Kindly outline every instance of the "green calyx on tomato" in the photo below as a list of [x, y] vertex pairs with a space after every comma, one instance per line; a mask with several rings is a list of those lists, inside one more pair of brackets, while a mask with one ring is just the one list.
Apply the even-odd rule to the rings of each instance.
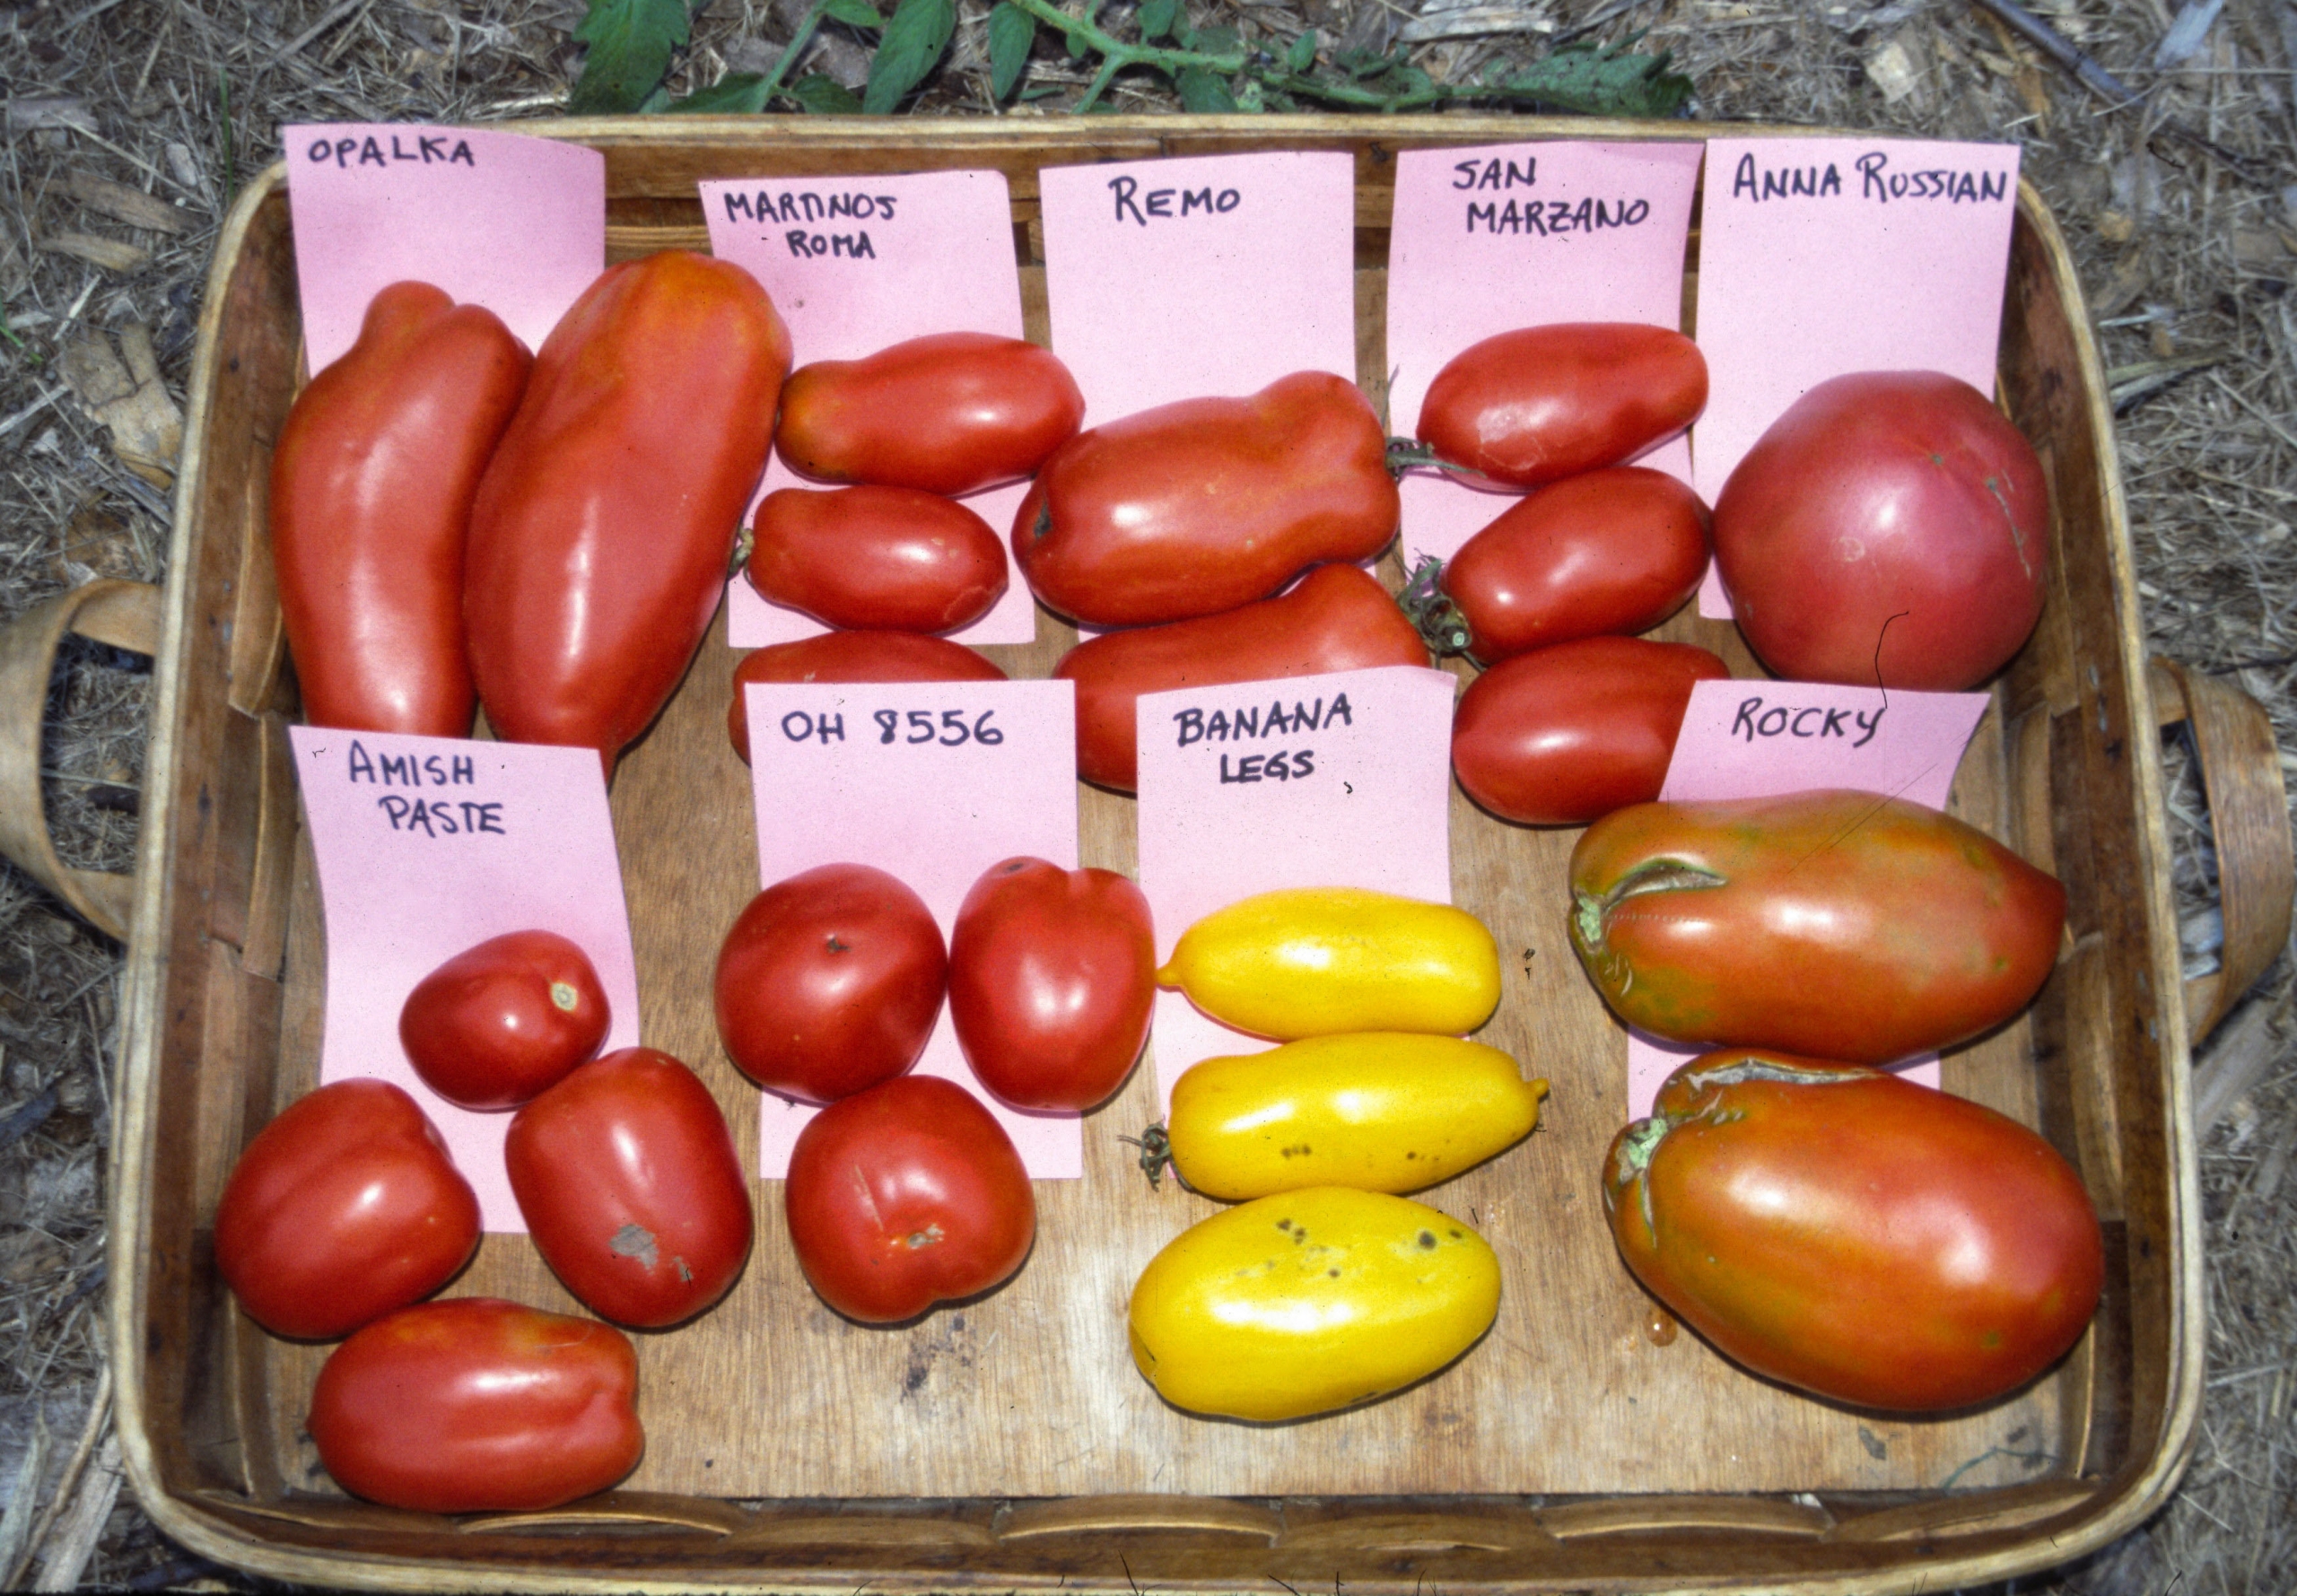
[[1436, 556], [1425, 556], [1413, 568], [1396, 599], [1434, 655], [1442, 656], [1465, 653], [1471, 640], [1471, 626], [1457, 605], [1441, 587], [1445, 563]]

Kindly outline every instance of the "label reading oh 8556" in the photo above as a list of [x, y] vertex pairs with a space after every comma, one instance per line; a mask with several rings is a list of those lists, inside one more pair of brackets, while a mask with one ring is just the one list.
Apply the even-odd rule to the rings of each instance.
[[[974, 711], [948, 708], [938, 711], [883, 708], [871, 711], [878, 745], [930, 745], [954, 748], [970, 743], [993, 746], [1005, 742], [1005, 732], [994, 723], [994, 709]], [[835, 712], [816, 715], [795, 710], [782, 716], [779, 726], [786, 740], [794, 743], [817, 741], [825, 744], [845, 741], [844, 715]]]

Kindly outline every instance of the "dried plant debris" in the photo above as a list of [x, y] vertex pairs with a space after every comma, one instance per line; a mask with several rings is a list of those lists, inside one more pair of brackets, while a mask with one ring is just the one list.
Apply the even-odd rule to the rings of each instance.
[[[1614, 105], [1638, 113], [2018, 142], [2080, 265], [2113, 396], [2149, 646], [2241, 685], [2297, 738], [2297, 8], [2278, 0], [539, 0], [0, 1], [0, 620], [94, 577], [162, 577], [178, 416], [216, 226], [248, 177], [277, 156], [282, 124], [347, 119], [501, 121], [564, 112], [576, 88], [654, 109], [1016, 115], [1227, 109]], [[12, 870], [0, 869], [0, 1559], [40, 1583], [259, 1589], [168, 1545], [109, 1480], [100, 1443], [74, 1464], [102, 1387], [100, 1178], [119, 951]], [[2201, 1149], [2209, 1302], [2208, 1384], [2195, 1459], [2175, 1501], [2151, 1525], [2087, 1562], [2014, 1588], [2071, 1596], [2280, 1592], [2297, 1563], [2290, 1411], [2297, 1397], [2297, 1012], [2285, 960], [2203, 1053], [2212, 1079], [2232, 1083]], [[132, 657], [74, 644], [50, 686], [45, 797], [71, 864], [114, 869], [132, 863], [149, 670]], [[2188, 974], [2214, 968], [2220, 935], [2206, 805], [2181, 733], [2165, 742], [2174, 887]]]

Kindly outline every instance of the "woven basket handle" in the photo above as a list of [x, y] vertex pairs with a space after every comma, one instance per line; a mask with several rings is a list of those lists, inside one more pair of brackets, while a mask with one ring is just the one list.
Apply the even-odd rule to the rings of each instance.
[[2273, 726], [2262, 703], [2244, 692], [2158, 655], [2152, 659], [2149, 673], [2160, 725], [2188, 723], [2198, 756], [2218, 863], [2223, 931], [2220, 969], [2184, 983], [2189, 1043], [2198, 1043], [2256, 981], [2288, 942], [2297, 880], [2285, 789]]
[[134, 874], [77, 869], [64, 865], [55, 850], [45, 812], [40, 775], [42, 739], [49, 685], [58, 649], [66, 632], [147, 656], [158, 652], [163, 610], [161, 589], [149, 583], [110, 580], [93, 581], [38, 605], [0, 631], [0, 850], [91, 923], [124, 942], [134, 913]]

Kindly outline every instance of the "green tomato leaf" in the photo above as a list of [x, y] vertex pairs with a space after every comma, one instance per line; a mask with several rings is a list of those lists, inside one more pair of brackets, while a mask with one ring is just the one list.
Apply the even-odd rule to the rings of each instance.
[[874, 31], [881, 30], [885, 25], [884, 16], [867, 0], [824, 0], [822, 10], [826, 17], [856, 28]]
[[1238, 105], [1223, 79], [1202, 68], [1191, 66], [1183, 69], [1179, 75], [1176, 87], [1183, 109], [1195, 114], [1234, 112]]
[[1145, 0], [1137, 11], [1137, 18], [1143, 42], [1151, 43], [1172, 34], [1180, 19], [1179, 0]]
[[762, 74], [728, 74], [716, 84], [664, 105], [661, 110], [671, 114], [705, 112], [755, 114], [763, 111], [770, 97]]
[[1236, 94], [1236, 108], [1240, 111], [1255, 114], [1263, 112], [1266, 109], [1262, 83], [1249, 79]]
[[1236, 29], [1225, 27], [1206, 27], [1187, 31], [1182, 38], [1186, 48], [1208, 54], [1241, 53], [1241, 35]]
[[1070, 31], [1064, 33], [1064, 48], [1069, 57], [1073, 60], [1081, 60], [1091, 53], [1091, 45], [1085, 35], [1078, 31]]
[[1694, 90], [1690, 78], [1667, 71], [1672, 54], [1645, 55], [1623, 48], [1608, 50], [1589, 47], [1568, 47], [1533, 65], [1507, 82], [1509, 91], [1560, 109], [1586, 114], [1645, 118], [1673, 116], [1680, 111]]
[[1317, 48], [1317, 37], [1314, 30], [1309, 29], [1296, 38], [1288, 53], [1287, 65], [1291, 72], [1305, 73], [1314, 65]]
[[798, 80], [784, 92], [807, 112], [824, 115], [844, 115], [860, 114], [863, 109], [861, 100], [843, 85], [826, 74], [810, 74]]
[[904, 98], [930, 73], [951, 38], [956, 23], [955, 0], [902, 0], [884, 29], [882, 41], [873, 58], [862, 99], [862, 109], [869, 115], [891, 114]]
[[1008, 0], [1000, 0], [989, 15], [987, 25], [988, 47], [991, 64], [992, 99], [1000, 101], [1009, 99], [1022, 79], [1035, 37], [1035, 19]]
[[690, 22], [686, 0], [590, 0], [588, 11], [572, 37], [588, 46], [580, 75], [565, 108], [572, 114], [615, 114], [637, 110], [666, 76], [673, 51], [689, 39]]

